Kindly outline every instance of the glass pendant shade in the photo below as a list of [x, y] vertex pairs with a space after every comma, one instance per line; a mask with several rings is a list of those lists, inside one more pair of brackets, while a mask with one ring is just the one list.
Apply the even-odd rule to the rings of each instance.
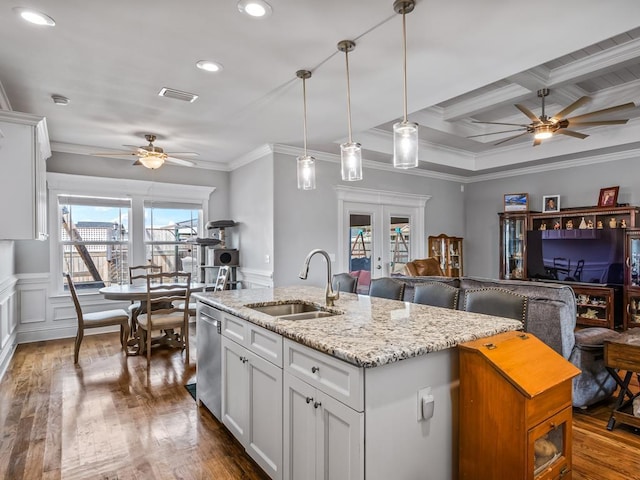
[[362, 180], [362, 157], [361, 144], [356, 142], [349, 142], [341, 144], [341, 173], [343, 181], [357, 181]]
[[418, 166], [418, 123], [404, 121], [393, 124], [393, 167], [403, 169], [413, 168]]
[[297, 177], [298, 189], [305, 190], [312, 190], [316, 188], [315, 161], [314, 157], [305, 154], [297, 157]]
[[145, 167], [149, 169], [156, 169], [162, 166], [165, 161], [163, 157], [154, 155], [150, 155], [148, 156], [139, 158], [140, 163]]
[[553, 126], [551, 125], [540, 125], [536, 127], [535, 126], [535, 131], [534, 138], [538, 140], [541, 140], [551, 138], [553, 135]]

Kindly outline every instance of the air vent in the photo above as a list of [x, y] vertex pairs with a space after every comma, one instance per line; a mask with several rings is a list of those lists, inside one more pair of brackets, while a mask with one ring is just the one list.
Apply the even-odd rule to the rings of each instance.
[[160, 96], [171, 98], [179, 100], [186, 101], [191, 103], [195, 101], [198, 97], [198, 95], [169, 88], [163, 87], [158, 94]]

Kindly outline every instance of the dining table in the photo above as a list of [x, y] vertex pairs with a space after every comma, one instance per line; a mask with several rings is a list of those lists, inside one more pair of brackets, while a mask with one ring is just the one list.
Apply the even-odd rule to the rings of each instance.
[[[147, 300], [148, 296], [148, 292], [146, 282], [139, 284], [124, 284], [112, 285], [100, 288], [99, 292], [107, 300], [125, 301], [136, 302], [136, 301], [143, 302]], [[138, 336], [134, 334], [135, 326], [131, 325], [131, 333], [132, 337], [128, 340], [127, 347], [127, 355], [137, 355], [141, 353], [141, 347]], [[154, 339], [153, 344], [172, 343], [173, 337], [173, 332], [165, 332], [164, 336]], [[212, 287], [212, 285], [199, 282], [192, 282], [190, 285], [191, 292], [206, 290], [207, 286]], [[162, 289], [154, 289], [151, 293], [152, 298], [156, 298], [165, 295], [167, 291]]]

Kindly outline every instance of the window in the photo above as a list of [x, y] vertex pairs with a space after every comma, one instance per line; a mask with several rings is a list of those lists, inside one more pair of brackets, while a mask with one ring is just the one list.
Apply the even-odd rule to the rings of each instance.
[[87, 288], [98, 288], [114, 284], [124, 283], [128, 281], [129, 238], [129, 229], [128, 220], [130, 215], [131, 201], [127, 199], [120, 199], [59, 195], [58, 200], [58, 238], [62, 253], [62, 270], [69, 272], [78, 289]]
[[182, 270], [191, 273], [193, 277], [197, 278], [198, 268], [198, 252], [197, 245], [193, 243], [200, 231], [202, 208], [196, 205], [149, 202], [145, 205], [145, 246], [146, 258], [148, 262], [162, 267], [164, 271]]
[[189, 241], [202, 234], [204, 221], [208, 216], [209, 197], [216, 188], [136, 180], [74, 175], [47, 172], [47, 183], [49, 191], [50, 253], [51, 291], [60, 295], [66, 288], [61, 272], [69, 271], [78, 288], [87, 293], [95, 293], [103, 286], [128, 283], [128, 266], [155, 262], [166, 270], [187, 269], [195, 279], [199, 279], [199, 249]]

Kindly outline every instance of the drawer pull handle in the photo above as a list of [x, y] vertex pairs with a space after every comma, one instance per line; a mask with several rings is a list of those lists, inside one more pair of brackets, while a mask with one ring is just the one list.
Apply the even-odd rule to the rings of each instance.
[[319, 371], [320, 369], [319, 367], [313, 366], [311, 370], [313, 374], [314, 373], [315, 373]]
[[314, 408], [316, 408], [316, 409], [321, 406], [321, 402], [314, 402]]
[[245, 357], [241, 357], [243, 356], [239, 357], [239, 359], [240, 359], [242, 363], [247, 363], [248, 361], [249, 360]]
[[308, 404], [312, 402], [313, 400], [313, 398], [311, 397], [306, 397], [306, 403]]
[[557, 429], [557, 424], [556, 426], [555, 422], [550, 422], [550, 428], [554, 430]]

